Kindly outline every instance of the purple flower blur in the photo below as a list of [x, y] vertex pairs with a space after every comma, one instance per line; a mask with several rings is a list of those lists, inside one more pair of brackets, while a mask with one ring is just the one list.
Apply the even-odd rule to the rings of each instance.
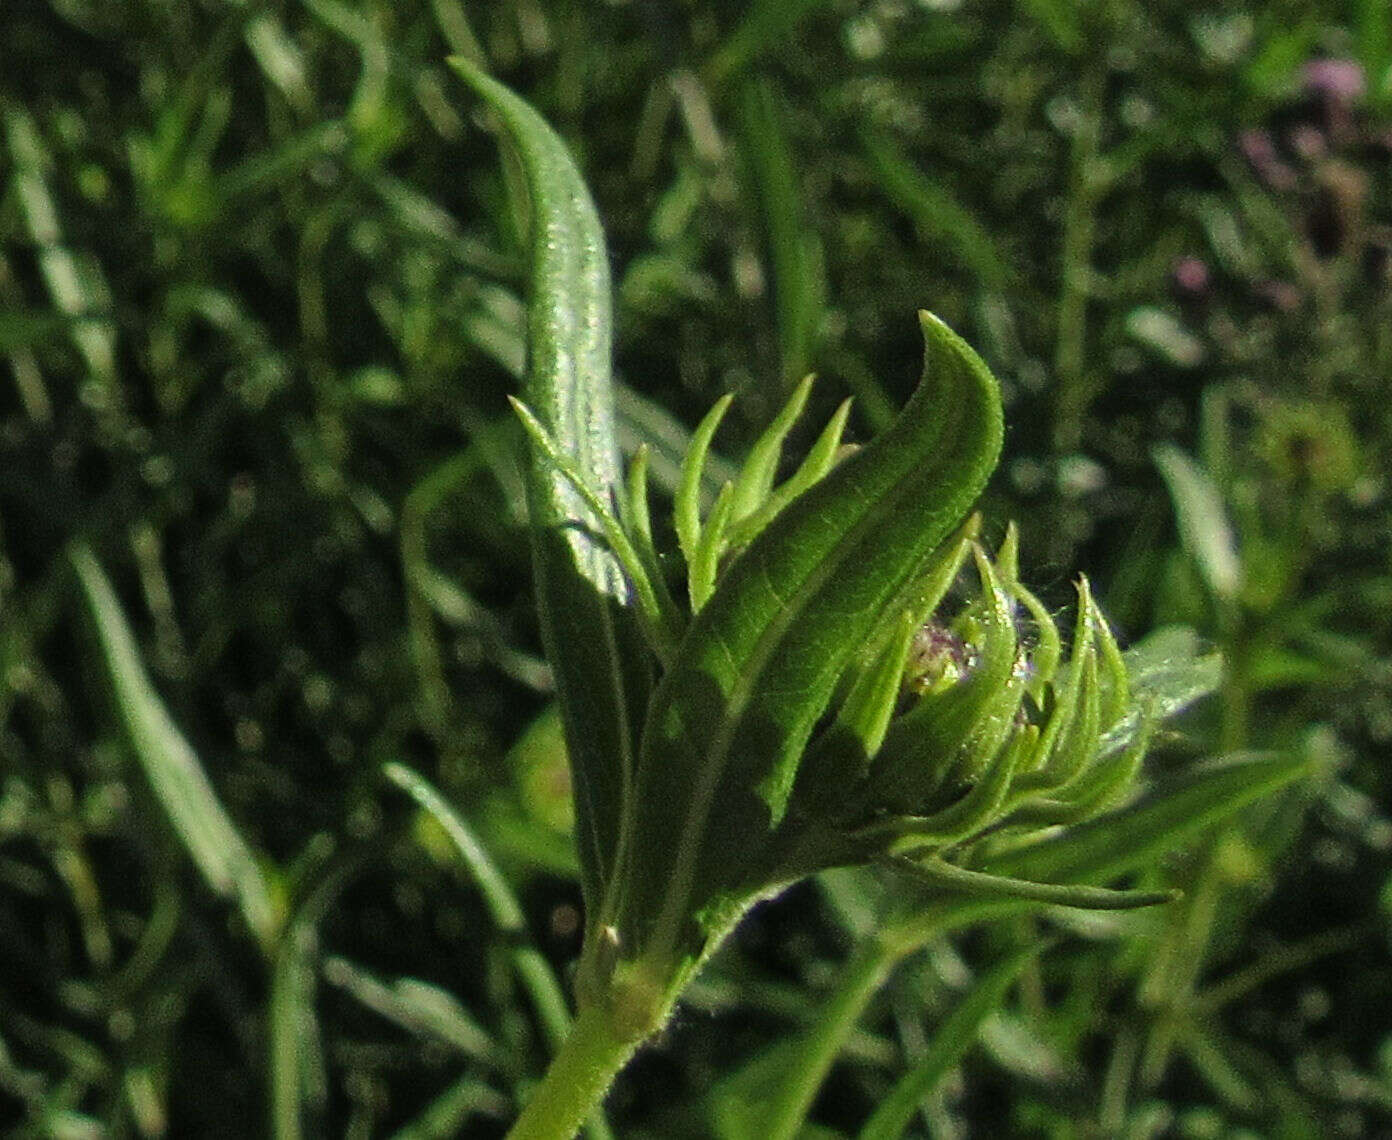
[[1365, 79], [1361, 65], [1352, 60], [1331, 59], [1310, 60], [1305, 66], [1303, 73], [1304, 85], [1307, 92], [1319, 95], [1335, 103], [1348, 104], [1360, 99], [1365, 91]]

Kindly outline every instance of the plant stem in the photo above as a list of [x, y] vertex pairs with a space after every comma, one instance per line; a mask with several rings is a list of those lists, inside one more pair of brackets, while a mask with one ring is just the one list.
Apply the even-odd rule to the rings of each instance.
[[617, 1033], [606, 1009], [601, 1006], [592, 1006], [581, 1011], [564, 1043], [508, 1135], [507, 1140], [571, 1140], [594, 1109], [599, 1106], [614, 1079], [642, 1042], [640, 1037]]
[[800, 1042], [788, 1065], [786, 1079], [778, 1090], [763, 1126], [767, 1140], [790, 1140], [797, 1135], [818, 1091], [846, 1039], [902, 952], [874, 936], [861, 941], [847, 963], [832, 995]]
[[1061, 258], [1061, 274], [1054, 367], [1057, 388], [1052, 442], [1056, 456], [1076, 450], [1081, 441], [1084, 416], [1093, 394], [1094, 381], [1085, 370], [1087, 319], [1092, 257], [1096, 231], [1096, 212], [1103, 186], [1098, 174], [1103, 76], [1101, 68], [1094, 68], [1082, 77], [1079, 96], [1081, 120], [1072, 139], [1072, 171], [1064, 215]]

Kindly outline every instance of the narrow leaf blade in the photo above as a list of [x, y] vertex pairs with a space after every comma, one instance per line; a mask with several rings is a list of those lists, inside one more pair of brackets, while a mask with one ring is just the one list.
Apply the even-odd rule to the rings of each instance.
[[859, 1140], [895, 1140], [906, 1131], [918, 1106], [948, 1071], [958, 1064], [972, 1046], [987, 1018], [998, 1008], [1021, 971], [1042, 950], [1043, 942], [1037, 942], [1012, 953], [980, 978], [943, 1024], [937, 1027], [927, 1050], [894, 1086], [859, 1133]]
[[1181, 540], [1213, 594], [1224, 601], [1235, 598], [1241, 587], [1242, 571], [1235, 540], [1219, 490], [1208, 476], [1188, 455], [1168, 444], [1155, 448], [1154, 459], [1169, 488], [1174, 504]]
[[[530, 526], [543, 640], [554, 671], [571, 760], [583, 889], [591, 918], [616, 855], [621, 807], [632, 782], [637, 731], [651, 682], [651, 664], [629, 604], [628, 591], [613, 555], [594, 537], [603, 530], [583, 499], [540, 450], [534, 450], [528, 483]], [[528, 365], [523, 398], [602, 502], [618, 502], [622, 495], [614, 422], [610, 345], [612, 327], [610, 277], [603, 235], [593, 202], [563, 142], [525, 101], [463, 59], [454, 59], [451, 66], [493, 109], [520, 163], [531, 218], [530, 293], [528, 304]]]
[[986, 859], [980, 869], [988, 873], [1067, 883], [1102, 881], [1142, 868], [1245, 806], [1296, 781], [1312, 771], [1312, 762], [1305, 756], [1249, 754], [1197, 767], [1157, 788], [1131, 806], [1039, 841], [1029, 843]]
[[249, 927], [266, 947], [270, 945], [279, 924], [270, 890], [253, 852], [223, 808], [196, 754], [176, 727], [144, 669], [133, 634], [111, 586], [94, 555], [85, 545], [75, 544], [68, 553], [91, 616], [119, 718], [154, 793], [202, 876], [217, 894], [235, 898]]

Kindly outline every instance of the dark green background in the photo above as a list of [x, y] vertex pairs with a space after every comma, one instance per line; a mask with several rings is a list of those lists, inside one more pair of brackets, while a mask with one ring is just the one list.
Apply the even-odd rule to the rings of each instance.
[[[470, 54], [532, 101], [570, 143], [605, 218], [616, 283], [616, 356], [626, 437], [680, 450], [682, 434], [724, 390], [739, 397], [718, 448], [738, 455], [804, 372], [820, 374], [812, 423], [852, 393], [857, 439], [883, 425], [914, 384], [920, 349], [914, 309], [932, 308], [980, 349], [1006, 391], [1007, 453], [985, 503], [990, 538], [1020, 522], [1025, 580], [1061, 609], [1082, 569], [1128, 641], [1167, 621], [1189, 621], [1232, 662], [1226, 689], [1163, 743], [1157, 766], [1243, 749], [1315, 749], [1325, 774], [1154, 873], [1187, 888], [1189, 901], [1111, 936], [1069, 937], [1048, 954], [920, 1126], [924, 1135], [1378, 1136], [1392, 1128], [1392, 974], [1387, 957], [1389, 633], [1387, 450], [1392, 438], [1392, 33], [1383, 4], [847, 0], [194, 3], [10, 0], [0, 38], [0, 569], [0, 1126], [18, 1136], [247, 1136], [265, 1131], [267, 971], [236, 916], [199, 881], [120, 736], [63, 550], [84, 537], [115, 582], [154, 682], [288, 906], [323, 900], [313, 964], [323, 1087], [308, 1090], [309, 1135], [389, 1136], [462, 1075], [480, 1083], [465, 1135], [500, 1135], [517, 1075], [540, 1070], [545, 1053], [484, 910], [434, 834], [377, 775], [393, 759], [429, 775], [481, 830], [522, 896], [536, 939], [561, 970], [576, 950], [574, 881], [551, 750], [508, 751], [548, 701], [529, 587], [514, 425], [505, 403], [520, 365], [523, 253], [497, 148], [443, 58]], [[809, 1016], [848, 940], [837, 911], [809, 884], [755, 914], [660, 1044], [641, 1059], [610, 1102], [619, 1135], [710, 1134], [699, 1101], [714, 1079]], [[853, 1131], [957, 991], [947, 950], [899, 971], [817, 1109], [825, 1126]], [[1215, 482], [1245, 570], [1243, 592], [1220, 605], [1182, 542], [1150, 448], [1163, 441], [1194, 454]], [[503, 1062], [468, 1057], [431, 1032], [366, 1008], [352, 970], [438, 985], [504, 1046]], [[1176, 1025], [1186, 1043], [1115, 1094], [1105, 1077], [1129, 1031], [1142, 1053]], [[1032, 931], [1013, 928], [959, 941], [966, 964]]]

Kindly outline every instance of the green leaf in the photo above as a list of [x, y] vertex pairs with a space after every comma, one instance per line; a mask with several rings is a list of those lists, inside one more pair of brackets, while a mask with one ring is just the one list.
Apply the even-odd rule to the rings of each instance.
[[1122, 655], [1128, 677], [1129, 698], [1126, 712], [1104, 735], [1099, 752], [1104, 757], [1127, 748], [1142, 731], [1146, 721], [1163, 722], [1203, 697], [1217, 690], [1222, 680], [1222, 657], [1216, 653], [1200, 654], [1198, 637], [1191, 628], [1180, 626], [1168, 626], [1154, 631]]
[[770, 493], [759, 507], [731, 526], [727, 542], [728, 548], [733, 552], [740, 551], [790, 502], [826, 475], [835, 463], [841, 439], [851, 408], [850, 399], [842, 402], [794, 474]]
[[713, 54], [703, 69], [710, 86], [717, 89], [770, 48], [787, 42], [800, 22], [823, 4], [826, 0], [755, 0], [747, 8], [741, 22]]
[[0, 313], [0, 352], [9, 353], [49, 340], [69, 327], [73, 319], [60, 311], [24, 310], [11, 308]]
[[626, 480], [622, 519], [627, 538], [631, 541], [651, 589], [659, 617], [658, 626], [669, 634], [674, 645], [685, 625], [685, 618], [670, 593], [653, 537], [649, 503], [648, 478], [651, 449], [647, 443], [641, 443], [635, 451]]
[[1204, 471], [1186, 454], [1168, 444], [1154, 448], [1154, 459], [1169, 487], [1174, 504], [1181, 540], [1208, 587], [1218, 599], [1226, 601], [1236, 598], [1241, 587], [1242, 568], [1220, 491]]
[[508, 398], [538, 452], [565, 477], [597, 519], [603, 536], [631, 583], [639, 617], [644, 620], [650, 632], [649, 641], [661, 656], [675, 643], [675, 616], [669, 603], [665, 608], [656, 586], [662, 577], [650, 577], [648, 569], [649, 561], [634, 545], [622, 523], [609, 506], [602, 502], [585, 480], [577, 465], [565, 454], [528, 407], [516, 398]]
[[897, 853], [910, 853], [967, 840], [993, 820], [1003, 804], [1017, 768], [1033, 743], [1036, 730], [1031, 725], [1003, 747], [999, 748], [964, 796], [929, 816], [892, 819], [885, 828], [904, 836], [891, 849]]
[[714, 596], [696, 617], [658, 690], [646, 725], [619, 876], [625, 892], [610, 894], [603, 921], [617, 923], [626, 954], [651, 952], [666, 967], [702, 949], [701, 935], [686, 924], [728, 891], [765, 890], [757, 864], [762, 837], [783, 818], [800, 757], [844, 670], [880, 621], [885, 609], [962, 519], [986, 482], [1000, 450], [1002, 426], [997, 384], [980, 358], [940, 321], [922, 313], [926, 350], [924, 381], [892, 428], [787, 506], [726, 571]]
[[447, 1043], [465, 1057], [496, 1065], [502, 1060], [502, 1051], [481, 1025], [472, 1018], [457, 998], [447, 990], [417, 978], [399, 977], [390, 983], [384, 982], [369, 971], [342, 957], [329, 957], [324, 962], [323, 975], [326, 982], [354, 998], [361, 1005], [419, 1038]]
[[990, 767], [1011, 728], [1024, 691], [1024, 672], [1019, 669], [1018, 648], [1009, 602], [978, 547], [975, 551], [985, 590], [979, 612], [980, 636], [975, 639], [979, 664], [963, 679], [940, 693], [924, 694], [913, 708], [892, 724], [866, 783], [875, 805], [917, 816], [930, 808], [930, 797], [940, 803], [943, 796], [953, 797], [958, 789], [973, 785], [980, 791], [979, 777]]
[[383, 775], [405, 792], [445, 830], [481, 892], [494, 924], [513, 940], [513, 965], [523, 986], [527, 989], [552, 1048], [559, 1048], [569, 1023], [565, 1000], [559, 984], [540, 952], [529, 944], [524, 913], [506, 880], [497, 869], [484, 846], [463, 818], [428, 781], [404, 765], [392, 761], [382, 767]]
[[864, 664], [873, 658], [893, 632], [898, 613], [907, 613], [913, 616], [917, 624], [922, 625], [931, 620], [938, 607], [957, 578], [969, 554], [974, 551], [980, 528], [980, 513], [974, 513], [965, 521], [951, 540], [929, 554], [911, 576], [894, 601], [888, 606], [879, 625], [867, 640], [865, 649], [857, 659]]
[[1009, 813], [1009, 822], [1012, 827], [1043, 827], [1076, 822], [1096, 814], [1124, 796], [1135, 784], [1150, 740], [1149, 726], [1151, 722], [1147, 721], [1130, 746], [1102, 757], [1088, 770], [1063, 787], [1050, 790], [1049, 796], [1029, 797], [1023, 807]]
[[976, 981], [971, 990], [943, 1023], [934, 1030], [928, 1049], [897, 1082], [859, 1133], [858, 1140], [894, 1140], [905, 1132], [922, 1101], [931, 1094], [944, 1075], [959, 1063], [974, 1043], [986, 1019], [998, 1009], [1023, 968], [1043, 950], [1045, 943], [1037, 941], [1009, 955]]
[[91, 550], [83, 544], [73, 544], [68, 553], [91, 616], [119, 718], [154, 793], [183, 844], [209, 886], [220, 895], [236, 898], [247, 925], [266, 948], [271, 948], [280, 924], [269, 886], [255, 856], [220, 803], [199, 759], [172, 721], [144, 669], [134, 637], [111, 586]]
[[838, 715], [838, 722], [852, 733], [867, 760], [878, 752], [882, 745], [900, 695], [902, 680], [912, 641], [918, 625], [913, 615], [902, 615], [894, 635], [871, 666], [858, 677]]
[[[615, 383], [615, 393], [619, 440], [626, 453], [635, 453], [641, 444], [649, 446], [652, 479], [658, 487], [670, 494], [675, 494], [680, 482], [681, 465], [691, 446], [692, 432], [663, 407], [655, 402], [644, 398], [622, 383]], [[710, 507], [723, 484], [738, 477], [738, 465], [713, 451], [707, 451], [700, 495], [702, 505]]]
[[1368, 100], [1373, 107], [1384, 112], [1392, 100], [1392, 11], [1380, 0], [1355, 0], [1355, 37], [1357, 54], [1368, 80]]
[[296, 920], [290, 924], [276, 951], [267, 1004], [267, 1023], [270, 1109], [273, 1135], [279, 1140], [296, 1140], [317, 1132], [312, 1123], [321, 1113], [327, 1097], [327, 1082], [322, 1051], [321, 1036], [314, 1000], [317, 982], [318, 944], [312, 923]]
[[1148, 866], [1213, 824], [1312, 772], [1314, 762], [1305, 756], [1248, 754], [1192, 768], [1158, 786], [1131, 806], [1046, 838], [1029, 841], [985, 858], [977, 869], [983, 872], [1042, 881], [1074, 883], [1103, 881]]
[[715, 587], [724, 539], [733, 503], [733, 484], [726, 484], [718, 497], [697, 543], [689, 569], [689, 593], [692, 612], [698, 612], [705, 604]]
[[[529, 472], [529, 519], [543, 640], [555, 674], [572, 765], [583, 888], [591, 917], [616, 854], [622, 803], [632, 785], [637, 733], [651, 684], [651, 665], [628, 603], [628, 590], [614, 556], [600, 538], [601, 522], [564, 475], [538, 449]], [[611, 325], [609, 268], [602, 232], [592, 200], [564, 144], [537, 113], [520, 98], [464, 60], [453, 59], [454, 70], [491, 106], [519, 160], [530, 219], [530, 293], [528, 301], [528, 365], [523, 397], [547, 433], [603, 504], [618, 502], [622, 495], [614, 422], [610, 350]]]
[[491, 1084], [471, 1074], [459, 1080], [433, 1101], [413, 1121], [391, 1134], [390, 1140], [447, 1140], [460, 1135], [475, 1117], [483, 1117], [494, 1122], [504, 1120], [513, 1109], [512, 1100], [495, 1089]]
[[[780, 378], [785, 384], [794, 382], [806, 375], [819, 332], [827, 295], [821, 243], [810, 220], [805, 216], [801, 193], [802, 181], [790, 145], [780, 101], [768, 76], [752, 76], [743, 83], [733, 107], [741, 138], [741, 153], [747, 164], [764, 224], [781, 361]], [[801, 0], [780, 0], [769, 7], [789, 8]]]
[[1071, 0], [1026, 0], [1025, 7], [1043, 26], [1058, 48], [1067, 53], [1077, 52], [1085, 41], [1085, 34], [1081, 25], [1084, 18], [1081, 14], [1087, 9]]
[[811, 391], [813, 377], [808, 377], [797, 385], [789, 399], [750, 451], [734, 486], [734, 500], [732, 506], [732, 521], [739, 521], [752, 513], [767, 499], [773, 487], [784, 441], [804, 409]]
[[1180, 896], [1178, 891], [1124, 891], [1070, 883], [1047, 883], [1009, 877], [998, 873], [968, 870], [934, 857], [920, 862], [897, 858], [890, 865], [912, 874], [940, 891], [958, 893], [973, 899], [1004, 899], [1092, 910], [1115, 910], [1136, 909], [1172, 902]]
[[999, 292], [1010, 276], [991, 233], [974, 214], [943, 185], [931, 179], [913, 163], [889, 135], [878, 131], [863, 131], [860, 138], [875, 182], [898, 208], [908, 215], [928, 240], [948, 249], [976, 276], [983, 288]]
[[693, 434], [692, 441], [682, 463], [681, 478], [674, 499], [674, 523], [680, 548], [688, 566], [694, 563], [701, 533], [700, 504], [700, 491], [706, 456], [714, 435], [732, 403], [733, 395], [728, 393], [721, 397], [704, 417]]

